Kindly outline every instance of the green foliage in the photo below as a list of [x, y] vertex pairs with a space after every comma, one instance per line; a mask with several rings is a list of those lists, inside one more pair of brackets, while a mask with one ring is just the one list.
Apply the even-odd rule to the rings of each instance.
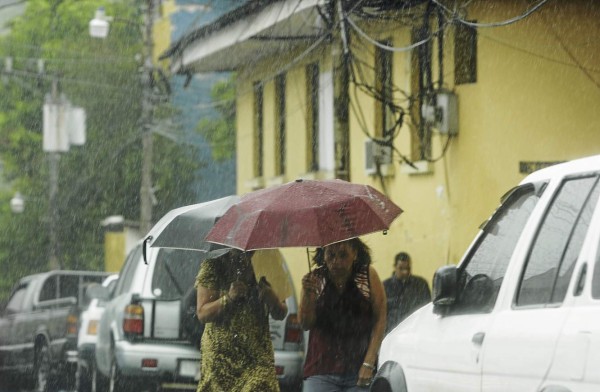
[[210, 145], [212, 150], [212, 156], [215, 161], [225, 161], [232, 158], [235, 153], [235, 122], [236, 118], [235, 105], [235, 75], [225, 80], [215, 83], [211, 90], [211, 97], [217, 113], [217, 118], [204, 118], [200, 120], [197, 126], [198, 132], [203, 135]]
[[[14, 22], [10, 35], [0, 38], [0, 58], [12, 57], [14, 73], [1, 75], [0, 93], [0, 152], [6, 180], [10, 181], [11, 188], [0, 192], [0, 288], [0, 299], [6, 296], [6, 292], [18, 277], [48, 269], [49, 229], [48, 199], [49, 191], [48, 158], [42, 147], [42, 109], [45, 97], [51, 90], [53, 79], [58, 82], [58, 89], [75, 105], [86, 110], [87, 138], [85, 146], [72, 146], [69, 152], [60, 154], [58, 192], [58, 229], [59, 255], [64, 268], [102, 270], [104, 261], [102, 220], [111, 215], [123, 215], [126, 220], [139, 221], [139, 213], [142, 158], [140, 117], [142, 99], [141, 64], [136, 58], [143, 50], [140, 13], [135, 6], [138, 2], [107, 2], [98, 0], [29, 0], [25, 14]], [[153, 217], [155, 221], [170, 209], [195, 202], [192, 183], [200, 165], [197, 150], [154, 134], [153, 180], [157, 189]], [[88, 24], [97, 7], [107, 5], [106, 15], [116, 15], [130, 23], [112, 22], [108, 39], [98, 40], [88, 36]], [[26, 208], [22, 214], [14, 215], [7, 206], [16, 189], [26, 196]], [[152, 128], [160, 128], [160, 122], [178, 114], [165, 103], [158, 103]], [[37, 59], [45, 59], [44, 74], [37, 73]]]

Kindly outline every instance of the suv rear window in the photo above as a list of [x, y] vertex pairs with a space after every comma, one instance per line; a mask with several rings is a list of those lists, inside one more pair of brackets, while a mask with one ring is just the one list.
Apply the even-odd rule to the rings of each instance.
[[197, 251], [176, 249], [160, 248], [152, 278], [152, 293], [162, 300], [174, 300], [179, 299], [192, 288], [199, 269], [201, 261], [204, 259], [204, 254]]

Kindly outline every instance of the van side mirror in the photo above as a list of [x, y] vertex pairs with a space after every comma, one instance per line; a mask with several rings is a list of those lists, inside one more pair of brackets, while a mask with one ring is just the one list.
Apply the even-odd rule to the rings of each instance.
[[105, 287], [97, 283], [94, 283], [89, 285], [86, 289], [86, 295], [90, 300], [93, 299], [98, 299], [102, 301], [108, 301], [110, 298], [110, 291]]
[[434, 306], [434, 312], [437, 314], [445, 314], [448, 309], [455, 303], [457, 295], [458, 277], [457, 267], [454, 265], [450, 265], [439, 268], [434, 274], [432, 287], [433, 289], [432, 301]]

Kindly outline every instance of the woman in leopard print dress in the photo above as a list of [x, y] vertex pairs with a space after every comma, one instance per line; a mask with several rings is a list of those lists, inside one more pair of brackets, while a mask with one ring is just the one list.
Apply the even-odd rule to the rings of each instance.
[[252, 253], [233, 250], [220, 257], [203, 261], [195, 285], [197, 289], [197, 317], [206, 324], [201, 343], [201, 374], [197, 392], [230, 392], [279, 391], [274, 364], [274, 357], [269, 328], [269, 314], [276, 319], [283, 319], [288, 312], [284, 301], [280, 301], [266, 280], [257, 282], [250, 260]]

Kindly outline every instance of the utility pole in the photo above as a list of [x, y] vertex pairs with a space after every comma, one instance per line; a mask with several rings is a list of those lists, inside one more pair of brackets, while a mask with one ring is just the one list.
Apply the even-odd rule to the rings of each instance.
[[153, 26], [154, 4], [154, 0], [145, 0], [146, 3], [144, 17], [144, 55], [142, 73], [142, 110], [140, 120], [142, 135], [142, 167], [140, 197], [140, 228], [142, 235], [146, 235], [151, 228], [152, 224], [153, 193], [152, 180], [153, 146], [153, 138], [151, 128], [153, 117], [153, 105], [152, 88], [151, 84], [153, 69], [153, 61], [152, 57], [153, 51]]
[[[154, 0], [137, 0], [136, 4], [139, 4], [143, 14], [142, 36], [143, 40], [143, 54], [140, 80], [142, 91], [141, 112], [139, 120], [139, 124], [142, 140], [142, 166], [140, 192], [140, 217], [139, 221], [141, 234], [145, 236], [152, 226], [153, 191], [152, 180], [153, 152], [153, 142], [152, 129], [154, 105], [154, 99], [152, 85], [154, 67], [153, 62], [153, 33], [154, 11]], [[109, 30], [109, 22], [115, 18], [106, 16], [104, 7], [98, 7], [95, 16], [90, 22], [90, 36], [97, 38], [106, 38]], [[117, 19], [123, 22], [132, 23], [129, 19]]]
[[[59, 152], [54, 150], [48, 152], [49, 170], [49, 241], [49, 264], [48, 266], [50, 270], [58, 269], [62, 269], [62, 264], [58, 256], [58, 238], [57, 234], [59, 214], [57, 206], [58, 186]], [[55, 77], [52, 82], [51, 93], [51, 101], [53, 105], [60, 105], [57, 82]]]
[[64, 95], [59, 93], [57, 77], [52, 79], [51, 91], [46, 96], [43, 108], [43, 151], [47, 153], [48, 161], [49, 188], [48, 211], [49, 249], [49, 260], [48, 265], [51, 270], [63, 268], [60, 252], [60, 243], [58, 238], [59, 220], [58, 195], [59, 166], [60, 154], [68, 152], [71, 145], [83, 145], [85, 141], [85, 109], [74, 107]]

